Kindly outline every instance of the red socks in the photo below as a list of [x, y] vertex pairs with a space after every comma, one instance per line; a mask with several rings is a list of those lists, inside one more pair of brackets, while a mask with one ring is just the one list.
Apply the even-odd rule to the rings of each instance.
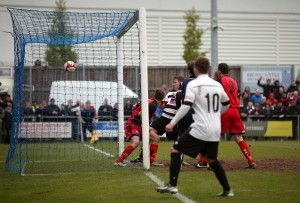
[[[119, 158], [118, 158], [117, 162], [122, 162], [133, 152], [134, 148], [132, 145], [129, 145], [123, 152]], [[151, 144], [150, 147], [150, 163], [153, 163], [155, 160], [158, 149], [158, 145], [154, 144]]]
[[125, 148], [125, 149], [121, 155], [118, 159], [117, 162], [122, 162], [133, 152], [134, 148], [131, 144], [129, 146]]
[[251, 156], [250, 151], [246, 142], [244, 140], [238, 143], [238, 144], [242, 152], [247, 159], [249, 164], [253, 163], [254, 162]]
[[203, 155], [200, 153], [199, 155], [200, 161], [202, 164], [203, 165], [207, 165], [207, 163]]
[[154, 144], [151, 144], [150, 147], [150, 163], [156, 162], [155, 161], [156, 156], [158, 149], [158, 145]]

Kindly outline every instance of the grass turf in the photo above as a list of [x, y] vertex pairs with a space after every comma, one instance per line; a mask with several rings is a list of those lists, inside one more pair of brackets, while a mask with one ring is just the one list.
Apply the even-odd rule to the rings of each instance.
[[[153, 190], [157, 185], [144, 175], [143, 169], [119, 170], [112, 170], [96, 172], [83, 171], [70, 174], [57, 174], [46, 176], [29, 176], [23, 177], [17, 174], [13, 174], [5, 172], [5, 161], [8, 149], [8, 145], [0, 144], [0, 196], [1, 202], [127, 202], [181, 202], [172, 195], [158, 193]], [[212, 172], [200, 170], [180, 173], [178, 188], [180, 192], [196, 202], [229, 202], [233, 203], [244, 202], [300, 202], [299, 191], [300, 193], [300, 171], [280, 171], [252, 170], [228, 171], [227, 175], [235, 194], [235, 198], [222, 198], [216, 197], [216, 194], [222, 190]], [[300, 142], [278, 141], [261, 141], [253, 142], [249, 142], [251, 151], [255, 159], [300, 159]], [[237, 145], [233, 142], [220, 142], [219, 157], [224, 160], [229, 159], [240, 159], [246, 162]], [[172, 142], [161, 142], [157, 158], [157, 160], [168, 160], [170, 156], [169, 152]], [[153, 168], [152, 172], [163, 180], [168, 180], [168, 170], [162, 170], [158, 168]], [[137, 149], [133, 157], [135, 157], [138, 150]], [[189, 161], [195, 161], [187, 159]]]

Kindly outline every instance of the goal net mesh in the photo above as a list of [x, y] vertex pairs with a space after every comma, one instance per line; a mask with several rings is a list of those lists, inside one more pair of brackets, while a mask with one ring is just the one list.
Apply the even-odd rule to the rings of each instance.
[[[10, 146], [6, 164], [6, 170], [22, 174], [36, 174], [59, 173], [82, 170], [108, 170], [112, 168], [120, 150], [120, 143], [124, 143], [124, 139], [119, 139], [119, 130], [131, 113], [132, 107], [140, 98], [140, 64], [138, 11], [123, 11], [88, 13], [29, 10], [22, 9], [8, 8], [12, 19], [14, 43], [14, 68], [13, 115], [12, 128], [10, 132]], [[77, 70], [68, 73], [63, 66], [66, 61], [75, 61]], [[120, 73], [118, 65], [123, 67]]]

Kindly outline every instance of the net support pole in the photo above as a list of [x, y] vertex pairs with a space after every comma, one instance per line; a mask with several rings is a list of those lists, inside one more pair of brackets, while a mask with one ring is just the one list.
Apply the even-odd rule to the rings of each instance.
[[145, 7], [144, 9], [143, 7], [139, 9], [139, 22], [140, 27], [139, 31], [140, 41], [140, 56], [141, 78], [141, 91], [142, 113], [142, 131], [143, 137], [142, 141], [143, 149], [143, 165], [146, 170], [150, 169], [149, 145], [149, 118], [148, 97], [148, 77], [147, 56], [147, 48], [146, 27], [146, 14]]
[[216, 70], [217, 72], [218, 62], [218, 27], [217, 8], [217, 0], [211, 0], [211, 74], [214, 74]]
[[124, 97], [125, 93], [123, 83], [124, 83], [123, 78], [123, 60], [122, 53], [123, 49], [122, 36], [119, 36], [117, 39], [117, 83], [118, 99], [117, 97], [118, 103], [118, 141], [119, 139], [118, 146], [118, 152], [119, 156], [121, 155], [124, 149], [125, 144], [124, 143]]

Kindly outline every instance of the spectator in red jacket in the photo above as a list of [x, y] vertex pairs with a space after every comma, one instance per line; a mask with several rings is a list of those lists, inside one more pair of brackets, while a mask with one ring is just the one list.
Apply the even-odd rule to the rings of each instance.
[[273, 105], [278, 103], [278, 101], [275, 97], [274, 93], [270, 93], [269, 96], [268, 100], [267, 98], [267, 102], [270, 106], [274, 106]]

